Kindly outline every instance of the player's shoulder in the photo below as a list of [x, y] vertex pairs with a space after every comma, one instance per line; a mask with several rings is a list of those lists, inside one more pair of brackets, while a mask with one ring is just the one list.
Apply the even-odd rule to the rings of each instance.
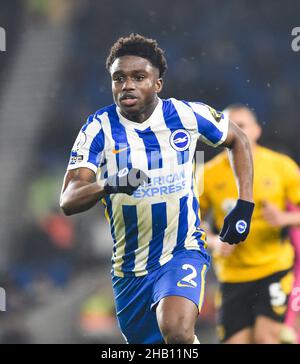
[[164, 115], [171, 115], [175, 112], [180, 112], [181, 114], [194, 115], [195, 113], [202, 116], [208, 119], [210, 114], [213, 109], [211, 108], [206, 104], [200, 101], [189, 101], [181, 99], [180, 100], [173, 97], [170, 98], [161, 100], [163, 101], [162, 107], [164, 112]]
[[170, 107], [168, 108], [179, 106], [191, 108], [193, 108], [193, 106], [206, 107], [208, 106], [204, 103], [199, 101], [189, 101], [181, 99], [177, 99], [177, 98], [172, 97], [167, 99], [162, 99], [164, 109]]
[[259, 146], [258, 145], [258, 150], [259, 160], [269, 161], [277, 164], [284, 165], [296, 165], [296, 163], [291, 157], [284, 153], [273, 150], [265, 147]]
[[212, 116], [214, 121], [219, 121], [228, 115], [223, 112], [219, 111], [215, 109], [209, 105], [201, 101], [197, 100], [198, 101], [192, 100], [194, 101], [188, 100], [190, 101], [184, 100], [179, 100], [173, 97], [171, 98], [162, 100], [163, 102], [163, 107], [164, 111], [171, 111], [175, 108], [176, 109], [180, 109], [183, 111], [190, 111], [199, 115], [211, 121]]
[[99, 109], [93, 114], [94, 118], [100, 121], [101, 123], [101, 116], [105, 114], [107, 114], [109, 115], [116, 112], [116, 104], [110, 104], [112, 105], [105, 106]]
[[83, 127], [83, 131], [92, 124], [94, 124], [98, 126], [102, 124], [102, 116], [107, 113], [108, 115], [116, 111], [116, 105], [114, 104], [111, 105], [105, 106], [101, 108], [96, 110], [95, 112], [91, 114], [87, 117], [86, 122]]
[[204, 109], [208, 107], [208, 105], [201, 101], [197, 100], [189, 100], [177, 99], [173, 97], [171, 98], [165, 100], [163, 100], [172, 104], [182, 105], [183, 106], [187, 106], [192, 109], [195, 107], [200, 109], [203, 108], [205, 108]]
[[172, 112], [172, 110], [176, 109], [176, 107], [184, 105], [184, 102], [173, 97], [171, 97], [169, 98], [160, 100], [162, 101], [162, 107], [165, 112]]

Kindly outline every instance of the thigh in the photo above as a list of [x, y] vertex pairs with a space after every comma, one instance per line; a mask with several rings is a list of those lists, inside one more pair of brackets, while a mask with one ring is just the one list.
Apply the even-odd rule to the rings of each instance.
[[205, 276], [208, 266], [207, 262], [203, 258], [200, 252], [196, 251], [182, 251], [174, 256], [172, 260], [161, 269], [154, 286], [153, 299], [153, 303], [152, 307], [156, 309], [157, 318], [159, 326], [167, 342], [179, 343], [192, 343], [194, 339], [194, 332], [196, 320], [201, 309], [204, 297], [205, 281]]
[[237, 332], [231, 336], [225, 341], [224, 340], [224, 344], [252, 344], [254, 343], [253, 338], [253, 329], [251, 328], [246, 328]]
[[252, 329], [254, 323], [251, 307], [252, 303], [250, 294], [251, 290], [251, 282], [245, 282], [243, 283], [221, 283], [219, 292], [218, 293], [217, 305], [218, 311], [218, 319], [217, 334], [220, 342], [237, 343], [251, 343]]
[[163, 343], [163, 339], [158, 326], [155, 312], [151, 309], [153, 285], [154, 281], [152, 274], [143, 277], [121, 278], [117, 277], [113, 277], [113, 287], [117, 317], [119, 326], [122, 333], [128, 344], [148, 344]]
[[289, 295], [292, 289], [293, 279], [293, 272], [290, 270], [278, 272], [258, 281], [255, 282], [255, 286], [253, 288], [253, 296], [255, 297], [255, 301], [253, 307], [254, 317], [264, 316], [277, 322], [283, 322], [286, 314]]
[[264, 316], [258, 316], [255, 321], [254, 332], [254, 343], [259, 344], [279, 344], [280, 342], [280, 332], [283, 328], [283, 324], [268, 317]]
[[[205, 276], [209, 265], [198, 251], [183, 251], [175, 255], [172, 260], [164, 265], [159, 273], [155, 282], [153, 291], [152, 308], [154, 309], [163, 298], [172, 296], [175, 297], [181, 297], [185, 299], [181, 302], [191, 301], [192, 307], [195, 306], [196, 313], [200, 312], [204, 300], [205, 280]], [[186, 311], [185, 306], [181, 308], [180, 304], [176, 306], [178, 310], [177, 312]]]
[[[156, 309], [157, 320], [161, 331], [165, 339], [166, 343], [178, 343], [182, 344], [187, 343], [192, 343], [194, 339], [195, 325], [199, 312], [197, 306], [190, 300], [184, 297], [178, 296], [168, 296], [161, 299]], [[177, 341], [171, 342], [172, 338]]]
[[281, 333], [284, 332], [284, 326], [283, 324], [287, 310], [288, 299], [292, 288], [293, 280], [293, 272], [289, 270], [278, 272], [256, 282], [253, 294], [256, 298], [253, 308], [255, 319], [254, 339], [256, 343], [267, 343], [274, 344], [278, 343], [282, 340], [280, 337]]

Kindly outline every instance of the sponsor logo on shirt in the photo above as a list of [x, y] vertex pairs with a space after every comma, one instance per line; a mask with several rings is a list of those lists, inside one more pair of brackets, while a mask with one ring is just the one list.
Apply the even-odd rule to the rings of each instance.
[[120, 153], [129, 149], [129, 146], [128, 146], [124, 148], [123, 148], [116, 150], [118, 149], [113, 149], [112, 151], [113, 155], [114, 153], [115, 155]]

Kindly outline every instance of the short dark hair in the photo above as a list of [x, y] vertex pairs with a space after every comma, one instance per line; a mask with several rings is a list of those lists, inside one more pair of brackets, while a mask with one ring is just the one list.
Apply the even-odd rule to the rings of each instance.
[[127, 37], [123, 37], [119, 38], [111, 48], [108, 56], [106, 62], [106, 67], [108, 71], [115, 60], [120, 57], [127, 55], [131, 55], [141, 57], [147, 59], [155, 67], [159, 70], [159, 77], [163, 77], [167, 69], [167, 62], [164, 53], [162, 49], [158, 47], [157, 41], [153, 39], [147, 38], [139, 34], [132, 33]]
[[225, 110], [232, 111], [243, 109], [245, 109], [249, 111], [252, 115], [253, 117], [256, 121], [258, 124], [258, 118], [256, 112], [251, 108], [249, 106], [242, 103], [233, 103], [229, 105], [225, 108]]

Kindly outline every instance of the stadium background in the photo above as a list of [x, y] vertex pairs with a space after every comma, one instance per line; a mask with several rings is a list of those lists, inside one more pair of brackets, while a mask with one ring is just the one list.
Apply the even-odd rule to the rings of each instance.
[[[169, 67], [162, 96], [193, 100], [200, 100], [220, 109], [233, 102], [243, 102], [255, 109], [264, 128], [262, 143], [279, 151], [285, 152], [300, 163], [298, 135], [299, 131], [300, 77], [300, 52], [293, 52], [291, 32], [299, 23], [300, 5], [298, 1], [275, 1], [167, 0], [137, 1], [73, 0], [0, 0], [0, 26], [6, 30], [6, 52], [0, 52], [0, 284], [7, 292], [7, 312], [0, 312], [0, 343], [118, 343], [123, 341], [115, 322], [110, 281], [110, 258], [111, 242], [108, 228], [100, 205], [88, 212], [71, 218], [65, 218], [59, 211], [58, 202], [61, 183], [73, 141], [86, 117], [99, 108], [112, 102], [109, 77], [104, 65], [110, 46], [120, 36], [134, 31], [157, 39], [161, 47], [165, 49]], [[206, 343], [216, 342], [213, 298], [217, 283], [211, 271], [208, 277], [205, 307], [197, 325], [200, 341]], [[205, 148], [205, 159], [209, 159], [215, 152]]]

